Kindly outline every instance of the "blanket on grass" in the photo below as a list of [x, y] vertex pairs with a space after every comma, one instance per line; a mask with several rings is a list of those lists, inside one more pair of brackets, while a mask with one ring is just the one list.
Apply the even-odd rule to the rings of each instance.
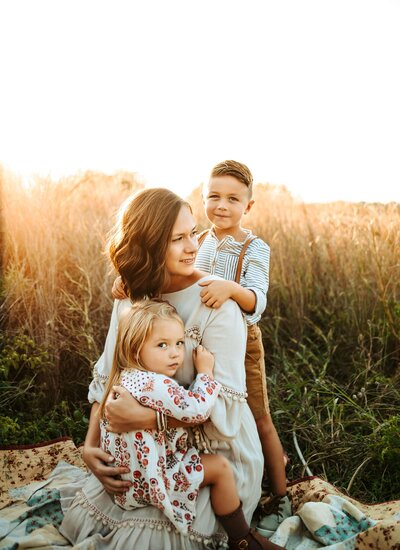
[[[18, 548], [62, 549], [71, 547], [70, 543], [57, 531], [63, 516], [60, 502], [60, 489], [64, 486], [80, 485], [87, 473], [80, 451], [68, 437], [32, 446], [0, 447], [0, 549], [14, 550]], [[325, 548], [332, 550], [368, 550], [372, 549], [387, 550], [400, 550], [400, 500], [372, 505], [364, 504], [347, 496], [327, 482], [317, 477], [308, 477], [290, 483], [288, 489], [292, 502], [292, 515], [283, 521], [271, 539], [289, 550], [299, 549], [303, 550]]]

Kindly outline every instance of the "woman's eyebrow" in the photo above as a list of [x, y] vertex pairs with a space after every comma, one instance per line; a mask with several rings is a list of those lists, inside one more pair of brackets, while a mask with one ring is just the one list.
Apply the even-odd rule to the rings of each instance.
[[197, 224], [196, 224], [187, 232], [173, 233], [172, 235], [173, 239], [175, 237], [184, 236], [185, 234], [189, 234], [193, 232], [193, 231], [197, 229]]

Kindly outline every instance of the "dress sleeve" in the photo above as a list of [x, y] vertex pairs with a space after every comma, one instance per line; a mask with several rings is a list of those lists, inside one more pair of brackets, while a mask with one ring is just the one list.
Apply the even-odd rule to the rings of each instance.
[[253, 291], [256, 297], [256, 303], [254, 313], [246, 314], [247, 324], [253, 324], [258, 322], [267, 305], [267, 295], [269, 284], [269, 272], [270, 250], [269, 246], [262, 239], [258, 238], [252, 241], [245, 254], [243, 272], [240, 281], [243, 287]]
[[241, 418], [246, 399], [246, 382], [244, 362], [245, 355], [247, 330], [245, 320], [239, 307], [233, 300], [228, 300], [219, 308], [211, 311], [203, 332], [202, 344], [214, 355], [215, 362], [214, 369], [214, 376], [223, 385], [210, 416], [211, 423], [205, 423], [202, 428], [210, 440], [225, 440], [234, 438], [241, 427]]
[[188, 423], [201, 423], [207, 420], [221, 388], [221, 384], [205, 374], [197, 374], [196, 379], [187, 390], [171, 378], [161, 375], [156, 375], [152, 376], [140, 391], [138, 399], [141, 404], [159, 411], [167, 415]]
[[94, 366], [93, 373], [93, 379], [89, 386], [88, 399], [90, 403], [101, 402], [108, 379], [111, 371], [118, 328], [118, 321], [122, 311], [131, 306], [131, 302], [128, 299], [124, 300], [115, 300], [113, 308], [108, 332], [103, 353], [102, 354]]

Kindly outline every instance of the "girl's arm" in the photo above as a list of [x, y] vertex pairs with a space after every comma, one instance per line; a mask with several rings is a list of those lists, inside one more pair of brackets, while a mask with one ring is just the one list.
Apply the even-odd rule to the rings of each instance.
[[161, 412], [170, 417], [189, 423], [200, 424], [207, 420], [216, 401], [222, 385], [205, 373], [198, 373], [194, 381], [188, 389], [186, 389], [174, 380], [161, 374], [148, 373], [149, 381], [140, 391], [139, 401], [145, 405]]
[[[112, 432], [120, 433], [143, 429], [156, 429], [157, 427], [155, 410], [140, 404], [123, 386], [114, 386], [106, 403], [105, 409], [106, 417], [108, 422], [107, 429]], [[171, 417], [167, 420], [170, 428], [185, 427], [190, 427], [192, 424]], [[118, 398], [115, 397], [118, 393]]]

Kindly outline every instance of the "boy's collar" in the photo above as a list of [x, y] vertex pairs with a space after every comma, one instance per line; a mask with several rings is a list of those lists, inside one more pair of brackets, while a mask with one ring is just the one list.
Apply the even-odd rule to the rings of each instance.
[[242, 241], [236, 241], [233, 236], [229, 235], [225, 235], [223, 238], [219, 239], [216, 234], [215, 231], [215, 226], [213, 225], [210, 230], [210, 234], [220, 243], [227, 241], [236, 242], [239, 244], [243, 244], [252, 234], [252, 231], [248, 229], [244, 228], [241, 229], [246, 233], [246, 238]]

